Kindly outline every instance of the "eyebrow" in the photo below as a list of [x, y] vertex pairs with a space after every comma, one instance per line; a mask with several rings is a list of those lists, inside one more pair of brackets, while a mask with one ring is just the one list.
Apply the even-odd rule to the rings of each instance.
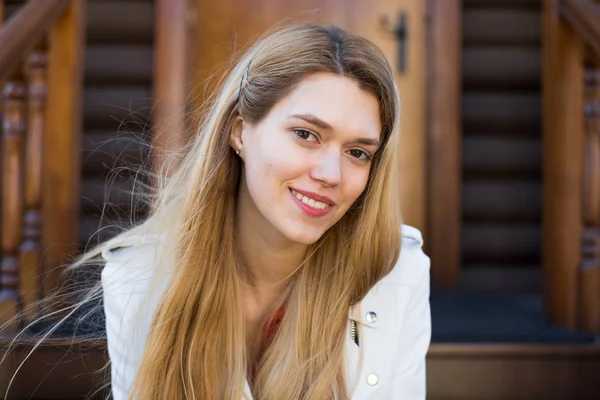
[[[295, 118], [303, 120], [323, 130], [330, 132], [334, 130], [332, 126], [326, 122], [312, 114], [295, 114], [288, 116], [291, 118]], [[374, 146], [378, 146], [380, 142], [378, 139], [368, 138], [358, 138], [354, 141], [357, 143]]]

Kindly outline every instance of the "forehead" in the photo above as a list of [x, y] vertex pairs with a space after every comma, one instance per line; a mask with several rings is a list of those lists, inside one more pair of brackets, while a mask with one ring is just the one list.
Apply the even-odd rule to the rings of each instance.
[[358, 83], [352, 79], [329, 73], [318, 73], [309, 76], [302, 80], [291, 93], [276, 104], [271, 112], [279, 119], [287, 119], [290, 115], [303, 114], [312, 114], [331, 125], [338, 132], [375, 138], [379, 138], [381, 130], [379, 103], [375, 95], [359, 87]]

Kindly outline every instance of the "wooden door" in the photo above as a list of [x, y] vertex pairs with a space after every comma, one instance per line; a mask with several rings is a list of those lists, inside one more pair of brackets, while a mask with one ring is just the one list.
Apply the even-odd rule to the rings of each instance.
[[[208, 78], [222, 75], [229, 63], [267, 29], [285, 20], [302, 21], [315, 21], [327, 24], [334, 24], [372, 40], [384, 50], [395, 65], [397, 81], [401, 92], [402, 110], [400, 157], [401, 180], [400, 184], [401, 206], [405, 223], [425, 229], [425, 98], [424, 37], [424, 0], [302, 0], [298, 1], [256, 0], [251, 1], [233, 0], [196, 0], [196, 22], [197, 30], [195, 67], [193, 71], [198, 103], [203, 99], [202, 93]], [[404, 72], [400, 71], [397, 34], [393, 32], [398, 26], [401, 14], [405, 15], [407, 35]]]

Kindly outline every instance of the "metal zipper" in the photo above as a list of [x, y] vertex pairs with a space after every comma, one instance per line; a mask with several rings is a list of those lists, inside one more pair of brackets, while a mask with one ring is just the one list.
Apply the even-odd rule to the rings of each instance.
[[357, 328], [356, 321], [352, 319], [350, 319], [350, 337], [353, 342], [358, 345], [357, 336]]

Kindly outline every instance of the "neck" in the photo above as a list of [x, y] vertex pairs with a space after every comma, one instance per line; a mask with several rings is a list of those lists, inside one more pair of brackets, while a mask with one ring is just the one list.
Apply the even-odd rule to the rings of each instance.
[[237, 247], [246, 268], [247, 284], [249, 292], [261, 303], [266, 305], [282, 293], [294, 272], [298, 269], [306, 251], [306, 245], [290, 241], [272, 227], [262, 216], [249, 197], [248, 191], [241, 189], [238, 199], [236, 225]]

